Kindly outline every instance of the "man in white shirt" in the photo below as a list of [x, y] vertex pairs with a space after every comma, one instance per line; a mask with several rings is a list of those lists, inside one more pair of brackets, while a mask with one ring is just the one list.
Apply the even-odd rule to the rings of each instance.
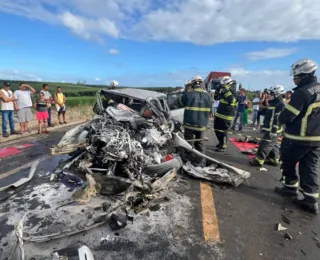
[[0, 90], [1, 94], [0, 93], [1, 104], [2, 124], [2, 129], [3, 137], [9, 137], [9, 135], [7, 131], [7, 123], [9, 120], [10, 131], [11, 129], [11, 134], [20, 134], [14, 130], [14, 101], [16, 100], [11, 90], [10, 89], [10, 83], [8, 82], [4, 82], [4, 87]]
[[253, 100], [253, 110], [252, 117], [253, 127], [255, 126], [256, 120], [258, 123], [258, 117], [259, 109], [260, 99], [261, 93], [258, 92], [256, 95], [256, 96]]
[[52, 121], [51, 118], [51, 104], [54, 104], [55, 102], [50, 92], [49, 93], [49, 88], [48, 84], [43, 84], [43, 89], [39, 92], [44, 94], [44, 99], [48, 101], [50, 105], [48, 109], [48, 116], [49, 114], [48, 123], [48, 127], [53, 127]]
[[36, 93], [35, 89], [30, 86], [31, 85], [20, 83], [19, 86], [19, 90], [15, 91], [14, 94], [17, 100], [16, 110], [18, 111], [17, 113], [20, 125], [21, 131], [22, 133], [29, 132], [30, 132], [28, 128], [28, 122], [30, 122], [31, 121], [33, 116], [32, 113], [31, 109], [33, 105], [32, 103], [31, 94], [32, 94]]

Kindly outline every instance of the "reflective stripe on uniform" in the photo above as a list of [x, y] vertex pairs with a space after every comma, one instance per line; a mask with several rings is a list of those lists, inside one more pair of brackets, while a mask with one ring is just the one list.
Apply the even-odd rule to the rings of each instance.
[[298, 189], [299, 187], [299, 181], [293, 184], [288, 184], [284, 182], [286, 181], [283, 180], [281, 181], [284, 186], [293, 189], [291, 188], [295, 188]]
[[269, 123], [269, 127], [267, 128], [261, 128], [264, 130], [268, 132], [271, 132], [272, 128], [272, 126], [274, 119], [275, 111], [276, 107], [272, 107], [270, 106], [266, 109], [271, 110], [272, 110], [272, 115]]
[[319, 193], [307, 193], [303, 191], [301, 192], [306, 196], [311, 197], [317, 199], [319, 198]]
[[285, 110], [286, 109], [293, 113], [294, 115], [298, 116], [300, 113], [301, 112], [292, 106], [288, 104], [286, 104], [285, 106]]
[[193, 107], [185, 107], [185, 110], [195, 111], [206, 112], [210, 112], [211, 110], [211, 108], [207, 108]]
[[302, 120], [300, 134], [300, 136], [304, 137], [306, 136], [306, 132], [308, 123], [308, 118], [312, 112], [314, 108], [319, 108], [320, 106], [320, 102], [316, 102], [318, 103], [314, 103], [309, 106], [305, 115], [303, 119]]
[[215, 116], [222, 119], [229, 121], [232, 121], [234, 117], [232, 116], [227, 116], [217, 113], [215, 113]]
[[226, 97], [224, 98], [226, 98], [232, 95], [233, 94], [229, 91], [227, 92], [226, 92], [224, 96]]
[[284, 133], [284, 136], [289, 139], [300, 141], [320, 141], [320, 136], [299, 136], [293, 135], [286, 133]]
[[237, 106], [237, 102], [236, 101], [230, 104], [230, 103], [223, 99], [220, 99], [219, 101], [220, 103], [229, 105], [237, 107], [235, 106]]
[[195, 88], [194, 91], [199, 92], [204, 92], [204, 89], [200, 88]]
[[206, 129], [206, 127], [191, 126], [191, 125], [184, 124], [184, 128], [191, 129], [189, 130], [201, 131], [205, 131]]

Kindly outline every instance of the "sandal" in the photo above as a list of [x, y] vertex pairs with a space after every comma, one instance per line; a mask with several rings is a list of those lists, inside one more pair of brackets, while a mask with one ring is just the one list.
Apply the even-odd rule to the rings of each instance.
[[64, 124], [67, 124], [66, 120], [65, 122], [64, 120]]
[[63, 124], [63, 122], [59, 122], [59, 124]]
[[49, 131], [47, 130], [45, 130], [45, 133], [49, 134]]

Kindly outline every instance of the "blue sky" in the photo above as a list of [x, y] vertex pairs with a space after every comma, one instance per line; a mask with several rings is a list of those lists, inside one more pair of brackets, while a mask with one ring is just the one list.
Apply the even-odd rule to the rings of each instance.
[[[184, 81], [195, 75], [205, 76], [211, 71], [230, 71], [234, 79], [251, 89], [261, 89], [274, 84], [283, 84], [288, 90], [293, 87], [289, 74], [290, 64], [301, 58], [311, 58], [320, 63], [319, 45], [320, 31], [320, 4], [310, 0], [284, 0], [268, 3], [262, 0], [170, 0], [157, 1], [153, 0], [73, 0], [67, 1], [59, 0], [53, 1], [43, 0], [0, 1], [0, 22], [1, 26], [0, 45], [1, 62], [0, 67], [0, 79], [11, 79], [68, 82], [84, 81], [96, 84], [107, 84], [114, 79], [127, 86], [176, 86], [183, 85]], [[313, 9], [305, 9], [309, 1]]]

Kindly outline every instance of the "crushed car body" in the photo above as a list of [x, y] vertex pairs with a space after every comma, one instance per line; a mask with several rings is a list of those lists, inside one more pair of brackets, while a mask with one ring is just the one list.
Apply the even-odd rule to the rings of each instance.
[[[167, 101], [166, 94], [145, 90], [128, 88], [124, 89], [102, 90], [97, 93], [97, 101], [93, 109], [96, 114], [94, 118], [85, 124], [78, 126], [66, 133], [57, 146], [52, 148], [52, 154], [68, 153], [76, 151], [84, 151], [83, 157], [78, 158], [78, 169], [91, 174], [107, 176], [120, 176], [132, 180], [138, 177], [159, 177], [174, 168], [181, 168], [191, 176], [221, 183], [227, 183], [236, 187], [244, 180], [250, 177], [250, 173], [237, 168], [200, 153], [184, 140], [181, 134], [175, 129], [176, 121], [172, 116]], [[206, 159], [206, 167], [200, 167], [192, 164], [190, 159], [180, 150], [185, 150], [197, 157]], [[171, 153], [175, 154], [172, 158], [173, 162], [165, 162], [164, 158]]]
[[[250, 173], [216, 160], [197, 151], [182, 137], [182, 133], [175, 128], [176, 123], [166, 102], [166, 94], [149, 91], [130, 89], [122, 89], [120, 90], [102, 90], [98, 92], [97, 101], [93, 109], [96, 115], [84, 124], [77, 126], [66, 133], [57, 145], [51, 148], [51, 154], [70, 154], [69, 158], [61, 163], [52, 173], [51, 180], [60, 181], [69, 187], [75, 188], [72, 196], [61, 207], [75, 203], [81, 205], [89, 204], [97, 195], [105, 199], [104, 213], [92, 221], [81, 226], [69, 227], [59, 232], [50, 233], [46, 235], [44, 231], [40, 233], [24, 233], [24, 241], [43, 242], [79, 233], [107, 223], [113, 231], [125, 227], [128, 219], [150, 207], [158, 201], [166, 201], [165, 191], [171, 181], [175, 179], [180, 169], [193, 177], [216, 182], [229, 184], [235, 187], [250, 177]], [[206, 164], [201, 167], [196, 162], [205, 158]]]

